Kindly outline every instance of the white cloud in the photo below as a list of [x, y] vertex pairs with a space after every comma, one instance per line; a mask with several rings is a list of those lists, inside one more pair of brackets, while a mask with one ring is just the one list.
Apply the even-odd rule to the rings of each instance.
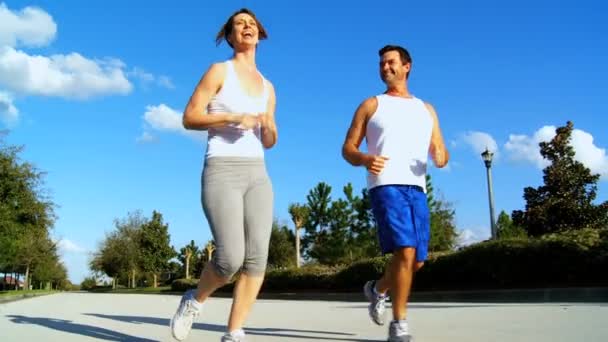
[[144, 82], [150, 82], [154, 81], [154, 75], [153, 75], [138, 67], [134, 67], [132, 71], [129, 72], [129, 76], [132, 76]]
[[531, 136], [510, 134], [508, 142], [504, 146], [509, 155], [509, 158], [514, 161], [518, 161], [529, 162], [542, 169], [550, 163], [542, 157], [540, 153], [539, 143], [545, 141], [550, 141], [555, 135], [555, 126], [545, 126], [538, 130]]
[[137, 142], [140, 143], [150, 143], [155, 142], [158, 140], [156, 136], [152, 135], [150, 132], [144, 131], [141, 136], [136, 139]]
[[18, 109], [14, 106], [12, 97], [8, 93], [0, 92], [0, 121], [4, 122], [8, 126], [12, 125], [17, 122], [19, 113]]
[[174, 89], [175, 87], [169, 77], [165, 76], [156, 76], [150, 73], [139, 67], [134, 67], [127, 75], [131, 77], [135, 78], [139, 80], [145, 85], [152, 84], [169, 89]]
[[490, 151], [494, 153], [494, 159], [498, 159], [500, 151], [498, 150], [498, 146], [496, 142], [493, 137], [489, 134], [484, 132], [471, 131], [464, 135], [463, 139], [473, 150], [479, 156], [486, 148]]
[[[202, 141], [206, 141], [206, 131], [190, 131], [183, 128], [182, 121], [182, 113], [176, 110], [171, 108], [164, 104], [156, 106], [151, 105], [146, 107], [146, 111], [144, 115], [144, 119], [146, 126], [157, 131], [171, 132], [181, 134]], [[147, 129], [137, 141], [141, 141], [145, 136], [150, 134]]]
[[95, 61], [88, 59], [77, 53], [73, 53], [66, 55], [53, 55], [49, 57], [41, 56], [32, 56], [9, 47], [0, 48], [0, 84], [16, 92], [31, 95], [54, 96], [82, 99], [109, 94], [127, 94], [131, 92], [133, 86], [127, 79], [119, 61], [115, 59], [103, 61]]
[[608, 180], [608, 157], [606, 154], [606, 149], [597, 147], [594, 143], [592, 135], [582, 130], [574, 129], [572, 133], [571, 145], [574, 149], [576, 154], [575, 159], [579, 161], [589, 168], [593, 174], [600, 174], [603, 180]]
[[175, 87], [169, 77], [165, 76], [159, 76], [157, 82], [159, 85], [164, 87], [168, 89], [174, 89]]
[[84, 248], [78, 245], [72, 241], [68, 239], [61, 239], [58, 243], [59, 248], [62, 252], [71, 253], [84, 253], [88, 251]]
[[[47, 46], [54, 40], [57, 34], [57, 25], [50, 14], [40, 8], [30, 6], [19, 10], [11, 9], [4, 3], [0, 2], [0, 89], [16, 96], [43, 96], [82, 100], [109, 95], [126, 95], [132, 93], [133, 87], [130, 78], [141, 80], [144, 84], [151, 83], [173, 90], [174, 86], [168, 76], [157, 76], [136, 67], [129, 71], [126, 64], [119, 59], [111, 57], [100, 59], [87, 57], [75, 52], [47, 56], [24, 51], [20, 48]], [[19, 113], [13, 103], [12, 98], [3, 93], [0, 99], [0, 120], [15, 122]]]
[[34, 7], [26, 7], [20, 11], [13, 11], [7, 7], [5, 3], [0, 3], [0, 46], [22, 46], [35, 47], [48, 45], [56, 36], [57, 26], [53, 19], [48, 13], [41, 9]]
[[[508, 152], [511, 160], [531, 163], [541, 169], [549, 165], [549, 161], [541, 157], [539, 143], [550, 141], [555, 135], [556, 126], [544, 126], [535, 132], [532, 136], [522, 135], [509, 135], [509, 141], [505, 144], [505, 148]], [[601, 175], [604, 180], [608, 179], [608, 157], [606, 154], [606, 150], [595, 145], [593, 136], [589, 133], [578, 129], [573, 129], [570, 143], [575, 152], [575, 159], [583, 164], [590, 169], [593, 173]]]
[[458, 246], [465, 246], [473, 244], [478, 242], [483, 241], [489, 238], [491, 234], [489, 228], [477, 228], [473, 229], [464, 229], [459, 232], [458, 242]]

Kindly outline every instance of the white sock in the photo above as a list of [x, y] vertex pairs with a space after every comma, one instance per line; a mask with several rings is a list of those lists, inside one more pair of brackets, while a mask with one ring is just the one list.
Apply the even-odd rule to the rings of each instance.
[[409, 334], [409, 325], [407, 320], [405, 319], [403, 320], [393, 320], [394, 325], [395, 324], [398, 324], [399, 328], [400, 335]]
[[233, 336], [234, 337], [244, 337], [245, 335], [245, 333], [243, 329], [237, 329], [230, 332], [229, 331], [229, 335]]
[[196, 291], [195, 293], [194, 291], [190, 293], [190, 300], [192, 301], [193, 305], [196, 309], [200, 310], [202, 306], [202, 303], [197, 300], [195, 296]]

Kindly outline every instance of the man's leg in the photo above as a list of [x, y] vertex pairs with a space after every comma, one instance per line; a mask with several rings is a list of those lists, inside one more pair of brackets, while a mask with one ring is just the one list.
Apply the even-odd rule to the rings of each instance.
[[410, 293], [415, 265], [415, 260], [416, 250], [413, 248], [407, 247], [395, 250], [392, 259], [390, 267], [391, 279], [390, 283], [393, 313], [393, 321], [406, 320], [407, 304]]
[[[390, 291], [392, 282], [391, 272], [393, 265], [394, 258], [392, 258], [385, 270], [383, 274], [382, 278], [381, 278], [375, 282], [375, 289], [378, 294], [386, 295]], [[414, 273], [420, 270], [424, 265], [424, 261], [417, 261], [414, 265], [414, 270], [413, 268]]]
[[375, 282], [375, 290], [380, 294], [386, 295], [389, 290], [391, 289], [392, 283], [392, 278], [391, 273], [394, 256], [386, 267], [383, 275], [380, 279]]

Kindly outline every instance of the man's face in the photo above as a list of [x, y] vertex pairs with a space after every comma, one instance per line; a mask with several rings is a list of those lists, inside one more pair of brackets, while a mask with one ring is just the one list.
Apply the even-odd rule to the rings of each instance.
[[388, 51], [382, 55], [379, 66], [380, 76], [383, 81], [387, 84], [389, 84], [401, 82], [405, 82], [407, 73], [410, 71], [411, 63], [403, 64], [400, 55], [398, 51]]

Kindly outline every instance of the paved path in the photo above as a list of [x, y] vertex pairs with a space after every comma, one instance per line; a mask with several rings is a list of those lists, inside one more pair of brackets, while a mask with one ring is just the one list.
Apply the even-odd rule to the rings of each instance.
[[[169, 321], [179, 301], [179, 296], [168, 295], [115, 294], [63, 293], [0, 304], [0, 341], [7, 341], [171, 341], [168, 328]], [[410, 309], [410, 324], [418, 342], [556, 342], [561, 341], [608, 342], [608, 304], [562, 304], [422, 303], [413, 303]], [[386, 328], [373, 325], [368, 319], [366, 303], [360, 302], [259, 300], [246, 327], [250, 342], [307, 341], [386, 341]], [[230, 301], [223, 298], [212, 298], [206, 304], [204, 313], [200, 316], [188, 341], [218, 341], [225, 327]]]

